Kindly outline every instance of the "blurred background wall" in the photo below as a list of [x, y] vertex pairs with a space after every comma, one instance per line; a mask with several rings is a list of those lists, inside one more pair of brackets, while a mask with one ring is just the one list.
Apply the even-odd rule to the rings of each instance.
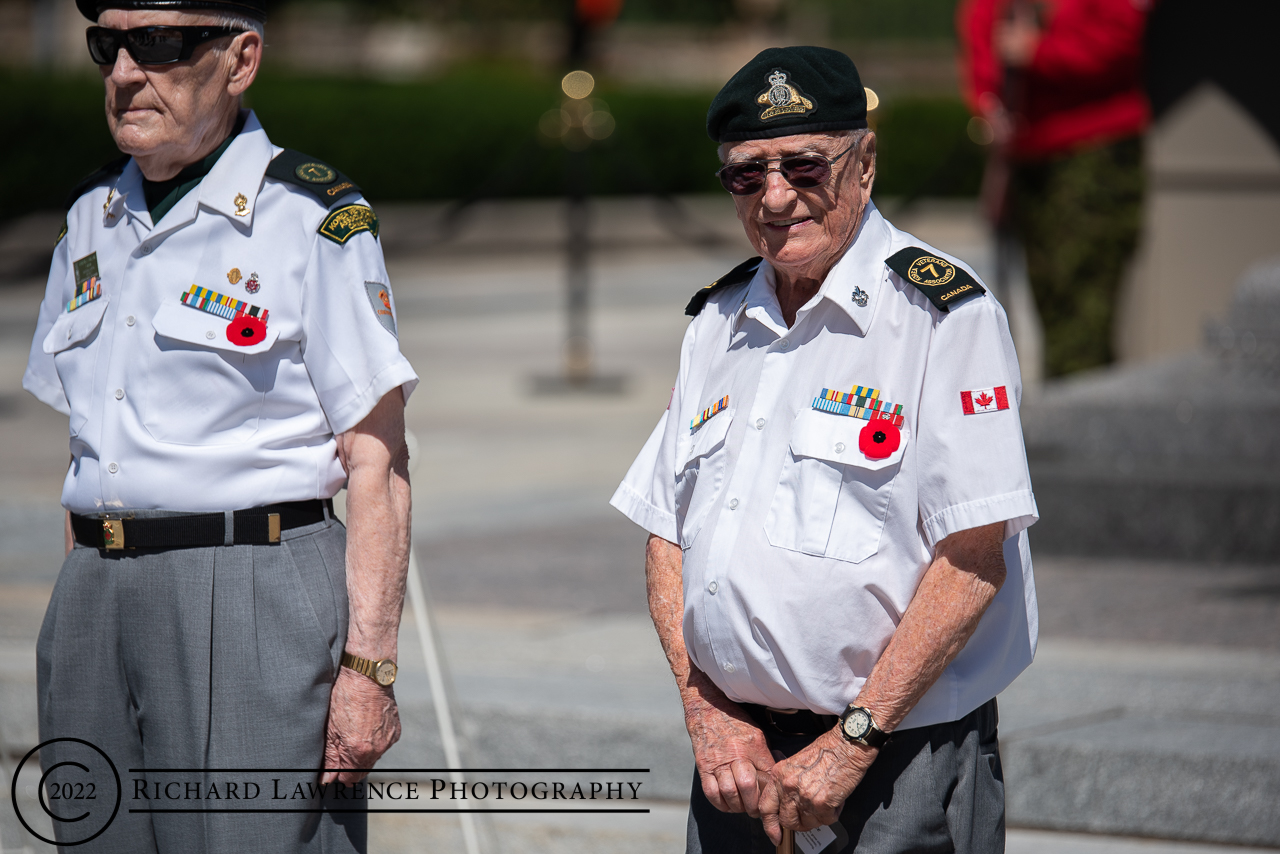
[[[279, 143], [343, 165], [374, 201], [458, 198], [480, 190], [496, 196], [555, 196], [562, 191], [561, 146], [543, 137], [543, 152], [526, 153], [525, 146], [537, 140], [538, 117], [559, 104], [558, 80], [565, 70], [570, 4], [553, 0], [480, 0], [476, 2], [388, 2], [292, 2], [272, 8], [265, 68], [249, 99]], [[865, 79], [884, 99], [874, 118], [886, 143], [877, 190], [883, 195], [972, 196], [981, 177], [982, 151], [965, 133], [968, 116], [957, 95], [951, 0], [688, 0], [633, 0], [592, 45], [587, 66], [601, 80], [596, 92], [617, 119], [617, 132], [593, 148], [591, 190], [598, 194], [649, 192], [721, 192], [712, 174], [718, 163], [702, 128], [706, 105], [718, 86], [756, 51], [770, 44], [816, 42], [844, 48], [857, 57]], [[0, 139], [0, 152], [13, 167], [0, 180], [5, 196], [24, 198], [23, 210], [59, 207], [69, 186], [114, 155], [101, 115], [100, 83], [83, 47], [84, 22], [70, 0], [0, 0], [0, 106], [22, 131]]]

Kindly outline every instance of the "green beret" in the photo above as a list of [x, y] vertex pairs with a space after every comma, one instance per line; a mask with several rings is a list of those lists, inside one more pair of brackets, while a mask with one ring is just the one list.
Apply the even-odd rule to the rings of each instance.
[[715, 97], [708, 112], [707, 130], [710, 137], [719, 143], [867, 128], [867, 98], [855, 65], [849, 57], [836, 50], [810, 46], [765, 49], [733, 76]]

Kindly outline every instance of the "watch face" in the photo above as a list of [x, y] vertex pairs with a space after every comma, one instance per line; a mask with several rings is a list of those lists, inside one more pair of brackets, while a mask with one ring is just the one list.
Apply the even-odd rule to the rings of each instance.
[[872, 723], [870, 715], [863, 710], [857, 709], [848, 715], [845, 720], [844, 729], [847, 735], [852, 738], [863, 738], [870, 730]]
[[388, 686], [394, 683], [397, 673], [397, 666], [393, 661], [385, 660], [378, 664], [374, 675], [377, 682], [381, 685]]

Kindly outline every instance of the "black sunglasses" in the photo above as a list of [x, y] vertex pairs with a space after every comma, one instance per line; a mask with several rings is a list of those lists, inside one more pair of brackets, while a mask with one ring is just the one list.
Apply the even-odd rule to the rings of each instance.
[[787, 182], [796, 188], [806, 189], [824, 184], [831, 176], [831, 165], [857, 146], [856, 142], [832, 158], [817, 154], [806, 154], [783, 158], [745, 161], [727, 164], [715, 173], [725, 190], [735, 195], [751, 195], [761, 190], [765, 185], [770, 163], [778, 162], [778, 170]]
[[88, 28], [86, 34], [89, 51], [94, 63], [103, 66], [114, 65], [120, 49], [125, 49], [136, 63], [150, 65], [169, 64], [190, 59], [198, 45], [218, 38], [243, 33], [247, 30], [222, 26], [149, 26], [120, 30], [94, 26]]

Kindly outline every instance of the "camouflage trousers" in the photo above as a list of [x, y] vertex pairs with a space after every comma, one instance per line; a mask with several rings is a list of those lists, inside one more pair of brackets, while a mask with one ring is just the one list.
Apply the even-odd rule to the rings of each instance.
[[1012, 228], [1025, 247], [1029, 278], [1043, 326], [1046, 376], [1057, 376], [1107, 364], [1113, 360], [1113, 326], [1120, 286], [1137, 242], [1141, 222], [1144, 187], [1141, 139], [1134, 138], [1048, 160], [1016, 164], [1012, 178]]

